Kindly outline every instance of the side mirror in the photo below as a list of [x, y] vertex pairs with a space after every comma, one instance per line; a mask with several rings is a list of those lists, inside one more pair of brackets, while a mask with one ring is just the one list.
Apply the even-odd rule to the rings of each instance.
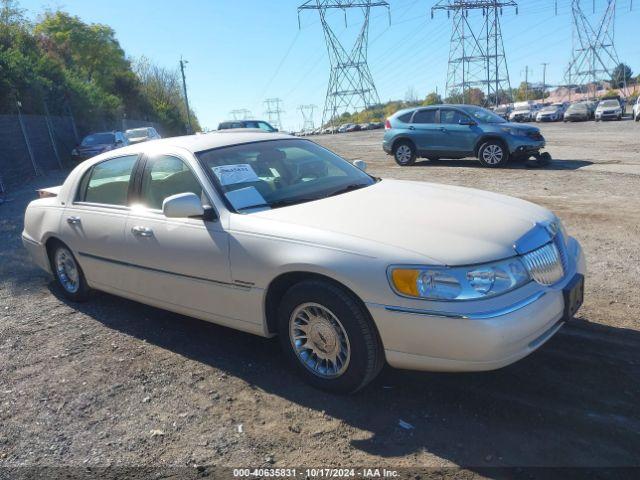
[[361, 160], [355, 160], [352, 162], [354, 166], [364, 172], [366, 172], [367, 168], [367, 165], [365, 161]]
[[201, 217], [205, 214], [205, 210], [199, 197], [193, 193], [183, 193], [167, 197], [163, 202], [163, 214], [168, 218], [178, 218]]

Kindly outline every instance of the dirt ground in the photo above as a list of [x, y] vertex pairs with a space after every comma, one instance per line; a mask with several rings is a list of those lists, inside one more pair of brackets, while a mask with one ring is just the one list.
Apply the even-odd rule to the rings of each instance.
[[[536, 353], [514, 365], [496, 372], [472, 374], [434, 374], [398, 371], [387, 367], [374, 383], [354, 397], [337, 397], [308, 388], [286, 367], [276, 341], [259, 338], [101, 293], [88, 303], [72, 305], [61, 298], [49, 277], [32, 266], [20, 241], [24, 209], [36, 187], [60, 183], [60, 178], [42, 178], [12, 193], [0, 208], [0, 466], [66, 465], [84, 467], [125, 466], [290, 466], [465, 467], [483, 477], [499, 477], [490, 466], [574, 466], [589, 467], [640, 466], [640, 219], [640, 125], [627, 121], [619, 123], [553, 124], [542, 126], [555, 162], [545, 169], [527, 169], [519, 165], [500, 170], [487, 170], [472, 160], [424, 162], [409, 168], [398, 168], [381, 150], [381, 131], [312, 138], [351, 160], [363, 159], [377, 176], [462, 185], [504, 193], [536, 202], [554, 210], [585, 249], [589, 271], [585, 304], [576, 319]], [[410, 423], [414, 429], [401, 429], [399, 420]]]

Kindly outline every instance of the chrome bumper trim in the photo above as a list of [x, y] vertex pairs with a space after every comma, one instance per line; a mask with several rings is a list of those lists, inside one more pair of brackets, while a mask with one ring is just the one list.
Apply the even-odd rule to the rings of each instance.
[[394, 306], [385, 306], [385, 310], [393, 312], [432, 317], [441, 317], [457, 319], [480, 320], [490, 319], [504, 316], [519, 310], [535, 302], [545, 295], [546, 291], [541, 291], [527, 298], [508, 307], [492, 311], [467, 314], [461, 314], [449, 312], [418, 309]]

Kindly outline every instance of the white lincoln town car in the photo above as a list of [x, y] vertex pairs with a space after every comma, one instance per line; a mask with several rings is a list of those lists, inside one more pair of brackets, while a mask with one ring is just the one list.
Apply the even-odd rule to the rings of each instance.
[[375, 178], [365, 173], [363, 161], [355, 166], [313, 142], [280, 134], [234, 130], [144, 143], [101, 154], [75, 167], [62, 186], [42, 190], [26, 209], [23, 242], [37, 265], [52, 273], [65, 296], [72, 301], [85, 301], [95, 289], [265, 337], [278, 335], [287, 358], [314, 386], [337, 392], [354, 392], [373, 380], [385, 362], [394, 367], [419, 370], [460, 372], [498, 369], [525, 357], [550, 339], [583, 303], [585, 260], [579, 243], [566, 233], [560, 220], [546, 209], [518, 199], [471, 189], [426, 183]]

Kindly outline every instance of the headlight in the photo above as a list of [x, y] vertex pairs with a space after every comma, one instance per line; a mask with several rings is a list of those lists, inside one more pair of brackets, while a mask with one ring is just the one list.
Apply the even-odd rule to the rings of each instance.
[[622, 113], [622, 109], [617, 109], [616, 112], [616, 114], [620, 114]]
[[452, 268], [442, 267], [390, 267], [389, 276], [391, 286], [396, 293], [403, 296], [438, 301], [469, 300], [491, 297], [505, 293], [527, 283], [530, 279], [529, 275], [519, 258], [513, 258], [508, 260], [477, 266]]
[[503, 127], [502, 130], [503, 132], [508, 133], [514, 136], [526, 136], [526, 131], [522, 129], [511, 127]]

